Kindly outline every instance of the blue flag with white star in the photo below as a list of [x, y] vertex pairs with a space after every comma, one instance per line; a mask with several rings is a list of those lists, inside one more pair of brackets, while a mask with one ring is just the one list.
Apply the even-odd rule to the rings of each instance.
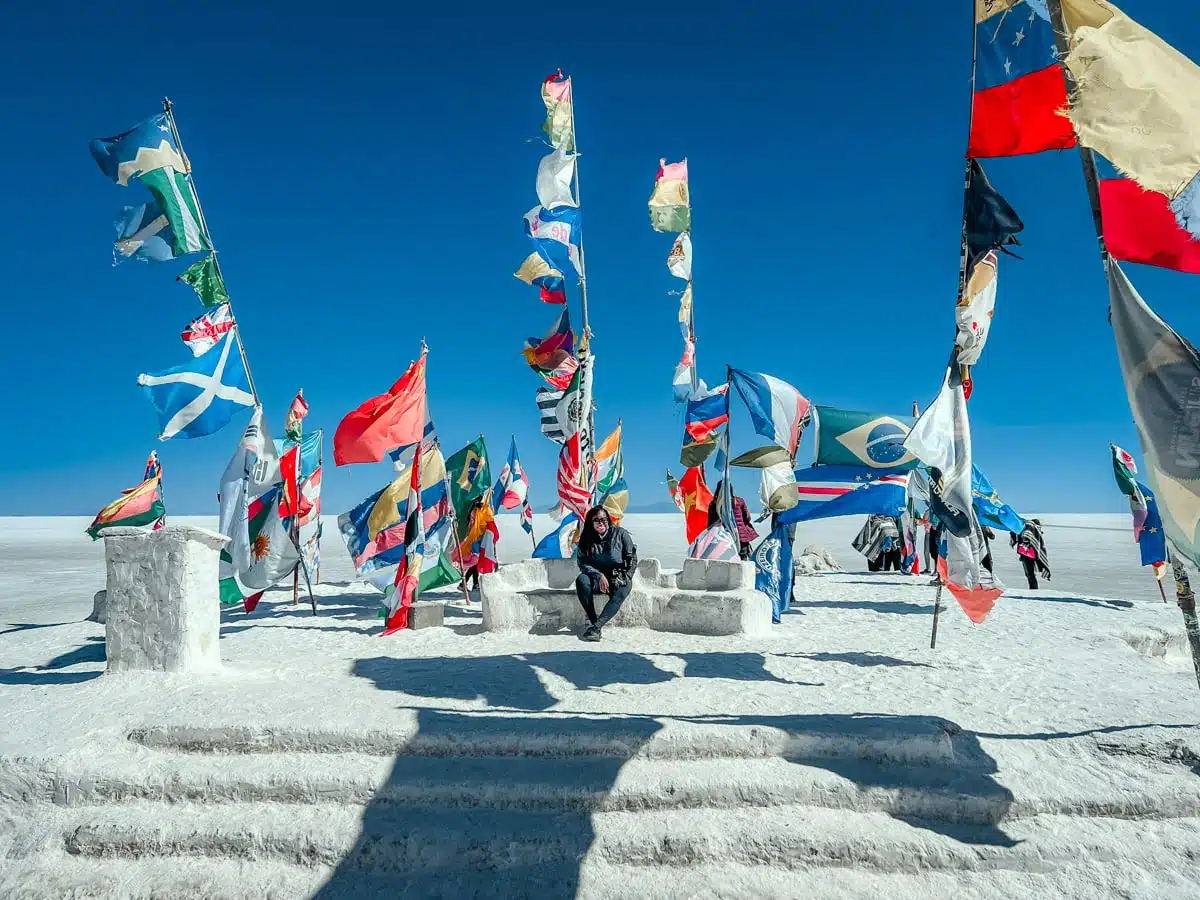
[[139, 375], [138, 382], [158, 414], [161, 430], [159, 440], [167, 440], [173, 437], [194, 438], [212, 434], [227, 425], [238, 412], [255, 404], [242, 358], [236, 328], [226, 334], [220, 343], [189, 363], [159, 372]]
[[177, 147], [166, 114], [159, 114], [142, 122], [125, 132], [111, 137], [92, 140], [89, 145], [90, 152], [105, 175], [122, 186], [129, 186], [131, 179], [167, 166], [181, 173], [188, 171], [188, 167]]
[[1153, 565], [1167, 561], [1165, 534], [1161, 518], [1153, 492], [1144, 484], [1137, 482], [1147, 503], [1147, 517], [1142, 529], [1135, 537], [1139, 545], [1142, 565]]
[[1011, 532], [1018, 535], [1024, 530], [1025, 521], [1011, 506], [1003, 502], [987, 478], [976, 466], [972, 466], [972, 498], [977, 517], [981, 524], [994, 528]]

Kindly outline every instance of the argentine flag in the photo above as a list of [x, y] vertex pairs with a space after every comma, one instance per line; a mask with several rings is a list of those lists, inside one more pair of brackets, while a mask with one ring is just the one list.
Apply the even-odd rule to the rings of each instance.
[[167, 440], [173, 437], [194, 438], [212, 434], [228, 424], [237, 412], [254, 405], [235, 327], [214, 347], [192, 362], [160, 372], [139, 375], [138, 382], [158, 414], [161, 430], [159, 440]]

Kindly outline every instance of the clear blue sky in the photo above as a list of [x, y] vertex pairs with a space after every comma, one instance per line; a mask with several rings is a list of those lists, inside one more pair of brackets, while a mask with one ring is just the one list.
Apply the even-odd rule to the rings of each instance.
[[[357, 403], [387, 388], [428, 339], [430, 404], [449, 450], [483, 431], [497, 465], [515, 432], [539, 511], [552, 502], [555, 446], [540, 436], [533, 393], [539, 381], [518, 356], [524, 337], [545, 331], [555, 314], [511, 274], [529, 251], [520, 216], [534, 204], [543, 77], [559, 66], [574, 77], [597, 372], [598, 428], [625, 419], [627, 472], [634, 507], [664, 500], [663, 467], [679, 469], [680, 411], [671, 403], [670, 378], [680, 353], [673, 279], [663, 265], [671, 237], [651, 231], [645, 207], [659, 157], [689, 157], [694, 212], [695, 296], [701, 375], [716, 383], [727, 363], [784, 377], [816, 402], [902, 414], [936, 394], [952, 337], [970, 77], [971, 0], [934, 4], [693, 4], [688, 7], [459, 4], [162, 4], [137, 12], [94, 3], [19, 4], [6, 11], [0, 53], [6, 107], [0, 126], [8, 239], [0, 245], [9, 327], [0, 369], [6, 438], [0, 451], [0, 514], [90, 514], [138, 479], [147, 451], [159, 446], [172, 512], [215, 513], [215, 488], [247, 416], [211, 438], [157, 444], [154, 415], [135, 384], [137, 375], [185, 361], [179, 331], [200, 308], [187, 288], [171, 280], [179, 265], [109, 264], [113, 217], [137, 192], [107, 182], [88, 155], [87, 140], [129, 128], [171, 96], [269, 418], [279, 434], [288, 401], [301, 385], [313, 409], [308, 423], [331, 429]], [[1023, 261], [1004, 260], [996, 319], [971, 403], [977, 459], [1004, 497], [1022, 510], [1124, 510], [1110, 474], [1107, 441], [1138, 449], [1121, 382], [1078, 158], [1074, 152], [991, 162], [987, 172], [1025, 219]], [[1131, 277], [1150, 303], [1188, 337], [1200, 339], [1200, 278], [1130, 266]], [[1182, 0], [1127, 0], [1127, 11], [1194, 59], [1200, 56], [1194, 9]], [[387, 465], [327, 469], [325, 510], [339, 513], [390, 478]]]

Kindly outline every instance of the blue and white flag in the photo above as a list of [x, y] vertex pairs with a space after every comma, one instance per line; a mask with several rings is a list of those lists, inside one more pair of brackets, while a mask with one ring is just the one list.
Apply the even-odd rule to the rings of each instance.
[[182, 173], [189, 172], [189, 166], [176, 145], [166, 113], [161, 113], [140, 123], [130, 130], [112, 137], [91, 140], [89, 147], [90, 152], [105, 175], [122, 186], [128, 186], [131, 180], [148, 172], [167, 167]]
[[899, 516], [906, 510], [906, 489], [909, 475], [905, 473], [889, 473], [867, 467], [826, 465], [795, 470], [796, 488], [799, 500], [796, 506], [779, 514], [779, 522], [783, 524], [836, 516], [873, 514], [895, 517]]
[[535, 251], [553, 268], [561, 272], [567, 271], [568, 267], [573, 267], [578, 274], [584, 275], [580, 256], [581, 224], [581, 211], [576, 207], [562, 206], [552, 210], [537, 205], [525, 215], [525, 231], [532, 241]]
[[173, 437], [194, 438], [212, 434], [228, 424], [241, 409], [253, 406], [254, 401], [238, 344], [237, 332], [235, 328], [225, 336], [218, 347], [189, 363], [160, 372], [139, 375], [138, 382], [158, 414], [161, 430], [159, 440], [167, 440]]
[[123, 207], [117, 220], [114, 224], [117, 234], [113, 249], [113, 265], [132, 257], [145, 261], [164, 262], [175, 258], [173, 246], [173, 236], [168, 219], [155, 200], [142, 205]]
[[1145, 499], [1147, 508], [1147, 516], [1141, 529], [1135, 533], [1135, 539], [1139, 545], [1142, 565], [1158, 565], [1167, 561], [1166, 537], [1156, 499], [1152, 491], [1145, 485], [1140, 482], [1136, 482], [1140, 488]]
[[783, 612], [790, 607], [794, 576], [791, 542], [786, 525], [779, 523], [772, 530], [768, 536], [761, 541], [753, 556], [756, 569], [755, 588], [770, 597], [772, 604], [772, 622], [779, 623]]
[[810, 403], [795, 387], [770, 375], [730, 369], [730, 383], [749, 410], [755, 431], [776, 445], [784, 448], [793, 458], [800, 440], [801, 424], [809, 411]]
[[531, 558], [574, 558], [577, 553], [577, 544], [574, 538], [579, 519], [575, 513], [569, 513], [564, 516], [558, 529], [545, 536], [537, 545]]
[[973, 502], [977, 517], [981, 524], [1018, 535], [1024, 530], [1025, 521], [1011, 506], [1003, 502], [987, 478], [977, 467], [972, 465], [972, 492]]

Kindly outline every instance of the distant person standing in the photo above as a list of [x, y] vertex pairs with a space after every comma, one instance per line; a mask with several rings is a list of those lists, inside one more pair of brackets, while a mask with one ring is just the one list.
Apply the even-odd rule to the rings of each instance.
[[981, 566], [990, 572], [993, 572], [993, 558], [990, 543], [996, 536], [992, 529], [985, 525], [981, 525], [985, 553], [981, 561]]
[[[758, 533], [754, 527], [748, 506], [745, 500], [735, 494], [732, 498], [732, 507], [734, 523], [736, 527], [736, 537], [739, 543], [739, 555], [742, 560], [751, 560], [751, 545], [758, 537]], [[726, 483], [722, 480], [717, 485], [714, 495], [714, 499], [709, 508], [708, 528], [720, 521], [720, 504], [719, 499]]]
[[1029, 588], [1034, 591], [1039, 587], [1037, 577], [1040, 573], [1048, 582], [1051, 578], [1047, 551], [1039, 519], [1029, 519], [1020, 534], [1010, 534], [1010, 544], [1016, 549], [1024, 570]]

